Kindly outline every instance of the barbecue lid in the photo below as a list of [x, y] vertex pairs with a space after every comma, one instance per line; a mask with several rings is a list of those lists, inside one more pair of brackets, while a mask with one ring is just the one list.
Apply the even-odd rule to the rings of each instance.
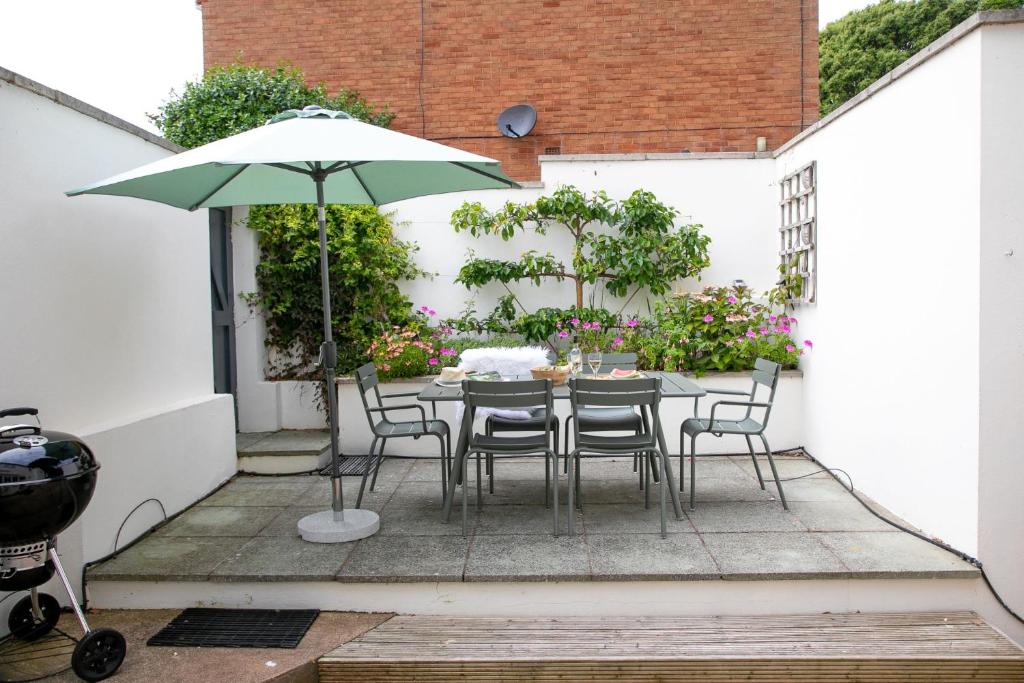
[[75, 436], [67, 433], [45, 430], [36, 425], [15, 424], [0, 427], [0, 487], [69, 478], [93, 471], [98, 468], [95, 458], [87, 446]]

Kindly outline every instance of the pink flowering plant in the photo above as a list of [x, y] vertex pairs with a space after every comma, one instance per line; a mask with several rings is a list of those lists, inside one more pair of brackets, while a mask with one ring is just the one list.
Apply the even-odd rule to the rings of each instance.
[[[707, 286], [698, 292], [682, 294], [656, 304], [654, 326], [658, 333], [640, 337], [634, 345], [641, 364], [649, 369], [684, 370], [700, 375], [710, 371], [739, 371], [752, 369], [755, 358], [762, 357], [779, 363], [786, 367], [795, 367], [800, 356], [812, 347], [811, 341], [799, 342], [795, 337], [796, 318], [780, 310], [754, 302], [749, 288]], [[770, 292], [766, 299], [773, 301]]]
[[411, 321], [406, 326], [392, 326], [374, 339], [365, 353], [377, 367], [379, 375], [384, 378], [410, 377], [437, 373], [442, 366], [450, 364], [445, 358], [455, 351], [441, 344], [445, 336], [445, 327], [431, 327], [432, 318], [436, 315], [436, 311], [425, 305], [415, 311]]

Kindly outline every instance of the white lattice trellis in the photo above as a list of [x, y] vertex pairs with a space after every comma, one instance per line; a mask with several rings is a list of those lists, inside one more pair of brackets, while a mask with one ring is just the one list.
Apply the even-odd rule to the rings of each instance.
[[800, 297], [793, 303], [813, 303], [816, 299], [816, 245], [817, 241], [816, 162], [811, 162], [799, 170], [784, 177], [780, 183], [780, 199], [779, 250], [780, 264], [786, 273], [798, 276], [802, 285]]

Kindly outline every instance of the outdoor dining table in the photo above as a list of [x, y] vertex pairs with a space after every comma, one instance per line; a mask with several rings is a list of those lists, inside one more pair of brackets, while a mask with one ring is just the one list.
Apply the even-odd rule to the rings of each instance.
[[[646, 371], [644, 376], [661, 378], [661, 398], [699, 398], [706, 395], [706, 391], [691, 380], [676, 372]], [[443, 504], [443, 517], [446, 522], [450, 519], [455, 490], [459, 479], [457, 473], [462, 472], [462, 463], [467, 451], [472, 420], [463, 420], [461, 425], [451, 469], [448, 479], [448, 487]], [[428, 403], [463, 401], [461, 386], [443, 386], [431, 381], [418, 395], [417, 399]], [[677, 518], [683, 517], [678, 488], [675, 481], [662, 424], [659, 420], [657, 437], [660, 450], [665, 457], [665, 464], [667, 475], [667, 482], [674, 510]], [[554, 400], [569, 400], [569, 387], [564, 385], [553, 387]], [[511, 379], [531, 379], [531, 377], [516, 377]]]

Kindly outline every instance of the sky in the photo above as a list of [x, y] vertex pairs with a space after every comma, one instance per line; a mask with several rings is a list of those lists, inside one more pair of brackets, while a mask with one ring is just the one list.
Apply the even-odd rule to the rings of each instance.
[[[179, 91], [186, 82], [198, 78], [202, 71], [202, 32], [201, 13], [193, 0], [0, 0], [3, 16], [0, 26], [0, 66], [59, 90], [146, 129], [156, 131], [146, 114], [155, 113], [173, 89]], [[872, 3], [867, 0], [819, 0], [819, 25], [823, 26], [853, 10]]]

